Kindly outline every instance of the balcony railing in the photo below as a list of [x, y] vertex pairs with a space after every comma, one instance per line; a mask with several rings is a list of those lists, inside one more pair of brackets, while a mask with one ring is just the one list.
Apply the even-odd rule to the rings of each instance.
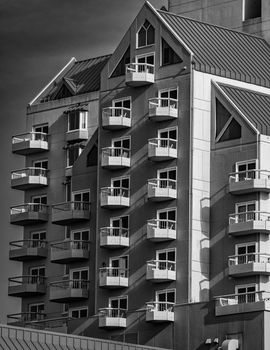
[[10, 208], [10, 222], [13, 224], [23, 225], [27, 224], [31, 224], [37, 222], [43, 222], [48, 220], [48, 206], [44, 204], [38, 203], [28, 203], [20, 205], [14, 206]]
[[149, 110], [149, 119], [150, 119], [157, 122], [162, 121], [173, 119], [176, 119], [178, 116], [178, 101], [177, 99], [169, 98], [151, 98], [148, 103], [150, 104], [148, 106]]
[[131, 110], [130, 108], [120, 107], [105, 107], [107, 108], [103, 108], [102, 115], [102, 124], [103, 128], [115, 130], [123, 129], [131, 127]]
[[251, 221], [270, 221], [270, 212], [254, 211], [249, 211], [245, 212], [230, 214], [229, 219], [229, 224], [240, 223]]
[[88, 298], [89, 282], [88, 280], [78, 279], [73, 279], [69, 280], [63, 280], [52, 282], [50, 284], [50, 297], [49, 297], [51, 301], [63, 303], [68, 302], [75, 300], [79, 300], [86, 299]]
[[256, 211], [248, 211], [246, 212], [235, 213], [229, 215], [229, 224], [228, 233], [233, 235], [246, 234], [257, 232], [265, 233], [270, 234], [270, 212]]
[[63, 241], [51, 244], [51, 260], [52, 262], [63, 263], [68, 263], [73, 261], [77, 261], [84, 260], [89, 258], [89, 245], [90, 247], [89, 241], [81, 240], [66, 240], [64, 241]]
[[174, 306], [175, 304], [171, 302], [164, 302], [154, 301], [152, 302], [147, 302], [146, 305], [147, 309], [146, 314], [146, 321], [151, 322], [173, 322], [174, 320]]
[[129, 231], [127, 228], [119, 227], [104, 227], [100, 229], [100, 246], [111, 248], [129, 247]]
[[84, 140], [87, 140], [88, 138], [88, 129], [84, 128], [78, 128], [80, 129], [68, 130], [66, 133], [66, 141], [69, 142]]
[[133, 87], [146, 85], [154, 83], [154, 71], [155, 67], [153, 64], [143, 63], [130, 63], [126, 65], [126, 85], [135, 86]]
[[169, 138], [154, 138], [148, 140], [148, 157], [150, 160], [157, 161], [163, 161], [177, 158], [177, 140]]
[[107, 307], [109, 308], [103, 308], [99, 309], [99, 327], [110, 328], [125, 328], [126, 326], [127, 311], [126, 309], [118, 308], [113, 308]]
[[68, 225], [73, 223], [82, 221], [86, 221], [90, 219], [90, 202], [80, 201], [74, 201], [70, 202], [65, 202], [56, 204], [52, 206], [52, 222], [56, 224], [63, 225]]
[[13, 277], [8, 279], [9, 282], [8, 287], [8, 294], [12, 296], [24, 297], [29, 296], [44, 294], [46, 293], [46, 277], [39, 275], [22, 275], [24, 276], [19, 276]]
[[177, 195], [177, 190], [176, 192], [177, 184], [176, 180], [170, 179], [165, 179], [155, 178], [157, 179], [152, 179], [148, 180], [148, 197], [150, 200], [157, 201], [161, 201], [175, 199]]
[[151, 260], [147, 262], [146, 280], [151, 280], [154, 282], [163, 282], [172, 280], [176, 280], [176, 263], [175, 261], [163, 260]]
[[107, 208], [115, 209], [125, 207], [129, 207], [130, 203], [130, 191], [128, 188], [120, 187], [103, 187], [105, 188], [101, 188], [101, 206]]
[[27, 154], [35, 153], [48, 150], [48, 134], [40, 132], [29, 132], [27, 133], [20, 134], [12, 137], [12, 151], [15, 153], [26, 155]]
[[45, 313], [37, 312], [26, 312], [22, 313], [18, 313], [12, 314], [7, 315], [7, 323], [10, 324], [16, 323], [24, 325], [22, 324], [25, 324], [30, 323], [34, 321], [38, 321], [43, 320], [45, 319], [46, 315]]
[[48, 182], [48, 170], [43, 168], [33, 167], [28, 167], [28, 168], [17, 170], [12, 172], [11, 175], [11, 187], [15, 189], [19, 189], [23, 190], [33, 188], [45, 186], [47, 186]]
[[119, 287], [128, 287], [128, 279], [129, 271], [127, 268], [113, 267], [103, 267], [99, 269], [100, 287], [106, 287], [110, 288]]
[[270, 275], [270, 254], [254, 253], [250, 253], [248, 254], [236, 255], [228, 257], [229, 274], [230, 276], [239, 277], [245, 276], [256, 275]]
[[270, 263], [270, 254], [254, 253], [247, 253], [249, 254], [236, 255], [230, 256], [228, 260], [228, 262], [229, 266], [243, 264], [254, 263], [252, 262], [259, 263]]
[[130, 167], [130, 149], [122, 147], [107, 147], [102, 149], [102, 158], [101, 163], [102, 167], [112, 169], [119, 169], [123, 168]]
[[160, 241], [176, 239], [176, 221], [174, 220], [150, 219], [152, 220], [148, 220], [147, 225], [147, 238], [154, 241]]
[[230, 173], [229, 180], [229, 189], [231, 193], [238, 194], [248, 193], [257, 191], [270, 192], [270, 171], [266, 170], [255, 169], [249, 170]]
[[28, 240], [23, 240], [13, 241], [9, 243], [10, 247], [9, 255], [9, 259], [12, 260], [22, 261], [27, 260], [41, 258], [46, 258], [48, 253], [47, 246], [47, 242], [43, 240], [38, 240], [30, 239]]

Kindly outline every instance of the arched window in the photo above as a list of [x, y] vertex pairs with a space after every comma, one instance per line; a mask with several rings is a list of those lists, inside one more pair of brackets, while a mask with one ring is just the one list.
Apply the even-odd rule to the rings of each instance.
[[154, 44], [155, 38], [155, 32], [154, 27], [150, 24], [148, 20], [145, 20], [144, 24], [142, 26], [138, 32], [137, 35], [137, 47], [143, 47], [149, 45]]

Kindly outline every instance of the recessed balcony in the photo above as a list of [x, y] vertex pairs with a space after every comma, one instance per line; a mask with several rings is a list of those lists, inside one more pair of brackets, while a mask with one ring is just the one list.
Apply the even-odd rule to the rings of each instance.
[[114, 249], [120, 248], [129, 247], [129, 230], [125, 228], [119, 227], [104, 227], [100, 229], [100, 246], [105, 248]]
[[86, 260], [89, 259], [89, 243], [88, 241], [80, 240], [65, 240], [67, 241], [63, 241], [51, 244], [51, 262], [62, 264], [66, 264], [78, 261]]
[[228, 234], [237, 236], [238, 235], [244, 235], [248, 234], [261, 233], [270, 234], [270, 213], [266, 212], [256, 211], [250, 211], [246, 212], [236, 213], [229, 215], [229, 219]]
[[30, 132], [28, 133], [27, 133], [16, 135], [12, 137], [12, 152], [18, 154], [23, 155], [27, 155], [40, 152], [47, 151], [48, 151], [49, 147], [48, 142], [48, 134], [39, 132]]
[[148, 199], [152, 201], [164, 201], [176, 199], [177, 195], [176, 184], [176, 180], [155, 178], [156, 179], [152, 179], [148, 180]]
[[28, 168], [17, 170], [12, 172], [11, 175], [11, 188], [19, 190], [25, 190], [37, 188], [42, 187], [44, 187], [48, 185], [48, 170], [43, 168], [28, 167]]
[[22, 226], [27, 225], [44, 222], [48, 221], [48, 206], [44, 204], [36, 203], [27, 203], [25, 204], [20, 205], [12, 207], [11, 206], [10, 213], [10, 222], [11, 224], [22, 225]]
[[25, 312], [21, 313], [11, 314], [7, 315], [7, 324], [10, 325], [21, 327], [26, 327], [27, 324], [28, 326], [28, 327], [32, 324], [30, 323], [35, 323], [41, 321], [42, 321], [45, 319], [46, 315], [45, 313], [33, 312]]
[[176, 280], [176, 265], [175, 261], [161, 260], [150, 260], [152, 261], [147, 261], [146, 276], [146, 280], [149, 280], [153, 282], [158, 283], [174, 281]]
[[129, 168], [131, 163], [130, 152], [130, 150], [126, 148], [120, 147], [107, 147], [102, 149], [102, 153], [101, 164], [102, 167], [107, 169], [114, 170], [126, 168]]
[[103, 308], [99, 310], [99, 327], [102, 328], [114, 329], [115, 328], [126, 328], [126, 320], [127, 318], [126, 313], [127, 313], [126, 309], [114, 308]]
[[270, 171], [264, 170], [257, 170], [253, 169], [255, 170], [242, 171], [231, 173], [229, 177], [229, 192], [236, 195], [249, 193], [256, 192], [265, 192], [270, 193]]
[[149, 113], [149, 119], [155, 122], [159, 122], [176, 119], [178, 118], [178, 101], [177, 99], [167, 98], [151, 98], [148, 103]]
[[228, 260], [229, 272], [229, 276], [236, 277], [248, 276], [255, 275], [270, 275], [270, 254], [254, 253], [250, 253], [248, 254], [230, 256]]
[[102, 125], [104, 129], [113, 130], [119, 130], [129, 128], [131, 127], [131, 110], [130, 108], [120, 107], [107, 107], [102, 109]]
[[162, 302], [152, 301], [154, 302], [149, 302], [146, 304], [147, 308], [146, 315], [146, 321], [149, 322], [159, 323], [166, 322], [174, 322], [174, 310], [173, 312], [174, 303], [168, 302]]
[[220, 316], [245, 313], [255, 312], [262, 311], [270, 311], [270, 293], [263, 291], [259, 291], [255, 292], [251, 292], [238, 294], [233, 294], [216, 297], [216, 302], [215, 315]]
[[46, 277], [37, 275], [22, 275], [24, 276], [19, 276], [10, 278], [8, 279], [9, 283], [8, 288], [8, 294], [9, 296], [20, 297], [32, 297], [42, 295], [46, 293]]
[[128, 269], [124, 268], [114, 267], [103, 267], [99, 269], [99, 285], [100, 287], [109, 288], [121, 288], [128, 287]]
[[24, 240], [14, 241], [9, 243], [10, 247], [9, 254], [9, 259], [11, 260], [20, 261], [24, 261], [47, 258], [48, 254], [47, 242], [43, 240], [34, 240], [28, 239], [30, 240]]
[[152, 219], [153, 220], [148, 220], [147, 225], [147, 239], [148, 239], [154, 242], [159, 242], [172, 240], [176, 239], [176, 221], [172, 220]]
[[126, 188], [120, 187], [105, 187], [101, 189], [100, 204], [102, 208], [113, 209], [117, 209], [126, 208], [130, 206], [130, 190]]
[[52, 223], [60, 225], [70, 225], [79, 222], [88, 221], [90, 218], [90, 203], [88, 202], [78, 201], [74, 201], [72, 202], [65, 202], [53, 205], [52, 208]]
[[78, 129], [74, 130], [70, 130], [66, 132], [66, 140], [67, 142], [80, 141], [87, 140], [88, 138], [88, 130], [86, 129]]
[[149, 160], [157, 162], [170, 160], [178, 158], [177, 157], [177, 140], [166, 138], [155, 138], [153, 139], [149, 139], [148, 142], [148, 156]]
[[126, 65], [126, 85], [134, 87], [138, 87], [153, 84], [155, 80], [155, 76], [154, 72], [155, 66], [151, 64], [145, 63], [131, 63]]
[[78, 301], [86, 299], [88, 299], [89, 293], [89, 281], [85, 280], [76, 279], [72, 280], [64, 280], [53, 282], [50, 283], [49, 290], [49, 300], [53, 302], [64, 303], [66, 303], [74, 301]]

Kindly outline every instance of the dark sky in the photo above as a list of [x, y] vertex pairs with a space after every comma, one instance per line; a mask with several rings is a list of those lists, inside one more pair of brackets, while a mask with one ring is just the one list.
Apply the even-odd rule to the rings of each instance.
[[[11, 136], [25, 131], [25, 110], [27, 103], [33, 99], [37, 94], [73, 56], [80, 60], [105, 54], [112, 53], [140, 9], [144, 5], [144, 0], [4, 0], [0, 0], [0, 99], [1, 103], [0, 146], [2, 157], [2, 165], [0, 169], [0, 191], [1, 197], [0, 204], [1, 234], [0, 253], [0, 323], [6, 323], [6, 314], [19, 312], [19, 298], [7, 298], [7, 278], [20, 274], [20, 263], [12, 262], [8, 260], [9, 241], [23, 238], [19, 227], [9, 225], [9, 209], [11, 205], [21, 204], [23, 200], [21, 191], [10, 190], [10, 171], [24, 167], [23, 157], [11, 154]], [[149, 0], [157, 8], [167, 4], [167, 0]]]

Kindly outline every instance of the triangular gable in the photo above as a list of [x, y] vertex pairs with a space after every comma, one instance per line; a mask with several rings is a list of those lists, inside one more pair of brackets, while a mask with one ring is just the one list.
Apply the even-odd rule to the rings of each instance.
[[111, 77], [115, 77], [120, 76], [125, 74], [125, 65], [129, 63], [130, 63], [131, 56], [130, 53], [130, 44], [120, 60], [113, 72], [111, 76]]
[[162, 46], [162, 63], [163, 67], [165, 65], [181, 63], [183, 62], [182, 58], [176, 53], [166, 41], [162, 38], [161, 44]]

